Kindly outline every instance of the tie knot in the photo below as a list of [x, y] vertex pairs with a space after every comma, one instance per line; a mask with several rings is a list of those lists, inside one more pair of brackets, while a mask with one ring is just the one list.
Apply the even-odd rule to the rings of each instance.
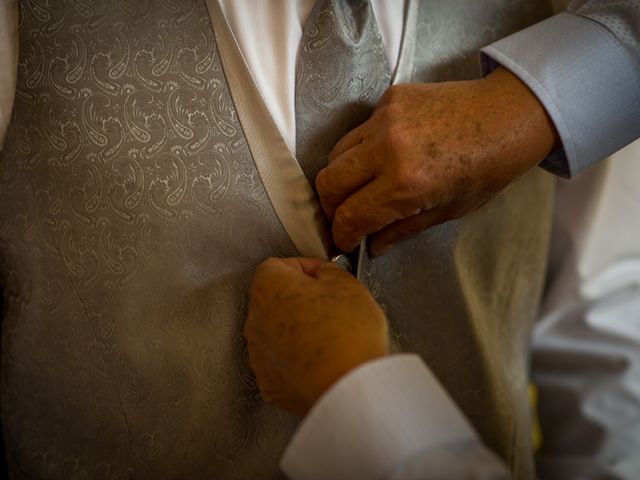
[[340, 38], [344, 37], [351, 45], [357, 45], [365, 41], [368, 34], [379, 35], [377, 25], [372, 30], [370, 23], [375, 24], [375, 18], [369, 0], [356, 0], [352, 1], [340, 0], [318, 0], [315, 5], [303, 29], [302, 46], [310, 51], [321, 48], [332, 40], [335, 34]]

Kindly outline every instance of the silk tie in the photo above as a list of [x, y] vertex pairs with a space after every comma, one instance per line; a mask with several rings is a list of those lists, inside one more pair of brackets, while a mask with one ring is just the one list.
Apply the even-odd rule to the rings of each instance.
[[390, 69], [385, 54], [383, 42], [369, 0], [318, 0], [304, 26], [296, 69], [295, 111], [296, 117], [296, 155], [304, 173], [312, 184], [318, 171], [325, 166], [331, 149], [343, 135], [366, 120], [390, 83]]

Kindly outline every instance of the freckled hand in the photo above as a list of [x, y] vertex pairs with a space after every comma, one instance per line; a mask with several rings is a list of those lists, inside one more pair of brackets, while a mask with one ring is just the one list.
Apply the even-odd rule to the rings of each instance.
[[381, 255], [398, 242], [432, 226], [461, 216], [480, 207], [504, 188], [542, 161], [551, 151], [557, 141], [556, 131], [538, 100], [519, 79], [506, 70], [499, 68], [484, 79], [434, 84], [410, 84], [391, 87], [382, 98], [370, 119], [344, 136], [335, 146], [329, 157], [329, 165], [317, 174], [316, 185], [324, 212], [331, 219], [334, 241], [341, 250], [352, 251], [366, 235], [371, 235], [370, 249], [372, 254]]

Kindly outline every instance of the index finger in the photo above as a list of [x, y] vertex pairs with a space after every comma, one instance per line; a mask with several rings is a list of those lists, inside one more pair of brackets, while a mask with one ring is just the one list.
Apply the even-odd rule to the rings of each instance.
[[319, 172], [316, 178], [316, 186], [322, 208], [328, 219], [332, 221], [336, 210], [348, 196], [363, 187], [375, 178], [375, 164], [374, 155], [362, 145], [358, 145], [342, 154], [326, 167]]
[[249, 299], [249, 312], [245, 329], [254, 322], [251, 314], [255, 306], [259, 310], [259, 306], [269, 299], [277, 296], [284, 295], [294, 292], [307, 282], [314, 282], [312, 276], [324, 261], [316, 258], [293, 258], [270, 258], [261, 263], [256, 269], [251, 283]]
[[299, 257], [279, 258], [271, 257], [260, 264], [256, 269], [254, 279], [260, 280], [264, 278], [268, 279], [281, 276], [295, 276], [301, 274], [312, 277], [321, 265], [326, 262], [322, 259], [309, 257]]
[[397, 192], [391, 190], [390, 184], [382, 179], [376, 179], [352, 195], [336, 210], [332, 225], [333, 240], [337, 247], [344, 251], [352, 252], [365, 236], [378, 231], [394, 222], [419, 213], [419, 209], [398, 208], [398, 204], [406, 203], [397, 199]]

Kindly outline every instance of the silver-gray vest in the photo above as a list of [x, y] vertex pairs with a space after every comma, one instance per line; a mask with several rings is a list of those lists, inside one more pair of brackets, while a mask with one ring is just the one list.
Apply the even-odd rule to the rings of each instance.
[[[188, 0], [30, 1], [21, 3], [18, 84], [13, 116], [0, 161], [0, 271], [6, 299], [2, 331], [2, 420], [9, 463], [15, 478], [90, 479], [143, 478], [261, 479], [278, 478], [278, 460], [297, 419], [262, 402], [248, 367], [241, 331], [253, 268], [267, 256], [328, 255], [327, 232], [312, 191], [261, 102], [215, 1]], [[364, 279], [387, 311], [396, 347], [421, 354], [490, 446], [507, 460], [518, 478], [531, 478], [530, 416], [526, 396], [529, 332], [541, 291], [550, 220], [551, 184], [547, 175], [537, 170], [516, 183], [479, 211], [426, 232], [380, 259], [365, 262]], [[426, 0], [409, 2], [397, 82], [465, 79], [479, 76], [478, 49], [549, 14], [546, 0]]]

